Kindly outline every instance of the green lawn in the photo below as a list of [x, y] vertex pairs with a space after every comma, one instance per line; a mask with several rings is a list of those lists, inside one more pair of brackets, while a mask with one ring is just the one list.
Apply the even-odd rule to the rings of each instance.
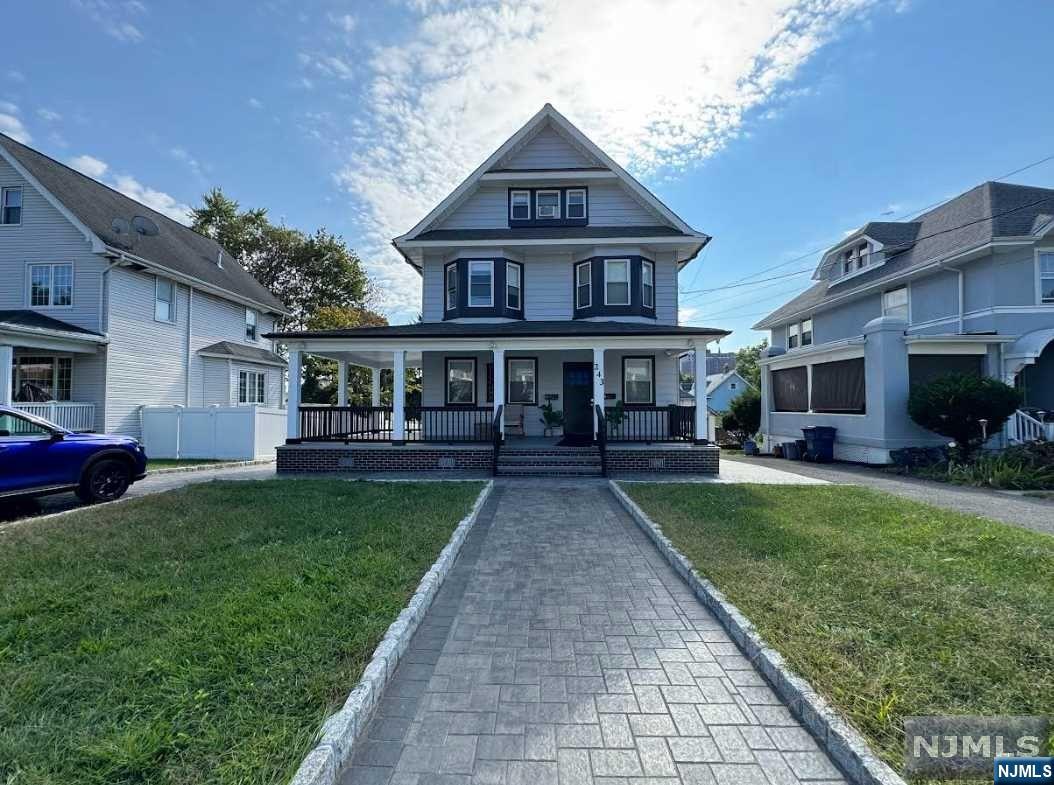
[[1050, 714], [1054, 703], [1054, 538], [856, 487], [625, 484], [625, 491], [660, 525], [676, 546], [752, 620], [762, 635], [803, 676], [850, 719], [887, 763], [901, 771], [904, 716], [938, 714]]
[[479, 493], [482, 483], [387, 484], [330, 480], [273, 481], [205, 484], [0, 531], [0, 782], [18, 785], [45, 783], [285, 783], [310, 747], [322, 719], [340, 704], [359, 677], [368, 657]]
[[222, 463], [223, 461], [207, 459], [148, 459], [147, 466], [148, 472], [163, 469], [178, 467], [186, 467]]

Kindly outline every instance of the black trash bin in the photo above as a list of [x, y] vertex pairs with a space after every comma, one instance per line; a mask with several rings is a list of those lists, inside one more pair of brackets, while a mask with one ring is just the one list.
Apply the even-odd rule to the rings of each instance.
[[806, 441], [807, 459], [819, 463], [828, 463], [833, 462], [833, 447], [837, 428], [828, 426], [810, 426], [802, 429]]

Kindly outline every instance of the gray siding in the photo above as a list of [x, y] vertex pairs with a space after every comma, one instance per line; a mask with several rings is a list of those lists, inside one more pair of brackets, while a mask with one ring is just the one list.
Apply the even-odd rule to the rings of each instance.
[[496, 168], [519, 169], [549, 169], [572, 168], [595, 166], [597, 161], [579, 150], [556, 131], [547, 126], [541, 130], [519, 150], [506, 157]]
[[[814, 315], [813, 320], [813, 344], [820, 344], [862, 335], [864, 324], [881, 315], [881, 295], [876, 293], [866, 297]], [[780, 345], [786, 346], [785, 338]]]
[[959, 303], [958, 273], [947, 271], [943, 271], [934, 275], [913, 281], [910, 288], [911, 323], [914, 324], [958, 315]]

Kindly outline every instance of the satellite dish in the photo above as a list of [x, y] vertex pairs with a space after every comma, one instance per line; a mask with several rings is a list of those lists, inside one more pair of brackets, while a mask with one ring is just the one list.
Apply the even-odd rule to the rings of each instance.
[[111, 229], [115, 235], [119, 236], [131, 234], [132, 230], [132, 226], [128, 220], [121, 218], [114, 218], [111, 224]]
[[142, 236], [157, 236], [159, 233], [159, 227], [154, 221], [144, 216], [136, 215], [131, 219], [131, 228], [138, 234]]

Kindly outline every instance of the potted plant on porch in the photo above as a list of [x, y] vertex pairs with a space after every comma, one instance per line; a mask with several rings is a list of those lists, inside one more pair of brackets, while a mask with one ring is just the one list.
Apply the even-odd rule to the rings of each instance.
[[547, 401], [540, 409], [542, 416], [540, 420], [543, 425], [543, 435], [546, 437], [554, 436], [557, 429], [561, 429], [564, 424], [564, 416], [561, 410], [554, 410], [552, 401]]

